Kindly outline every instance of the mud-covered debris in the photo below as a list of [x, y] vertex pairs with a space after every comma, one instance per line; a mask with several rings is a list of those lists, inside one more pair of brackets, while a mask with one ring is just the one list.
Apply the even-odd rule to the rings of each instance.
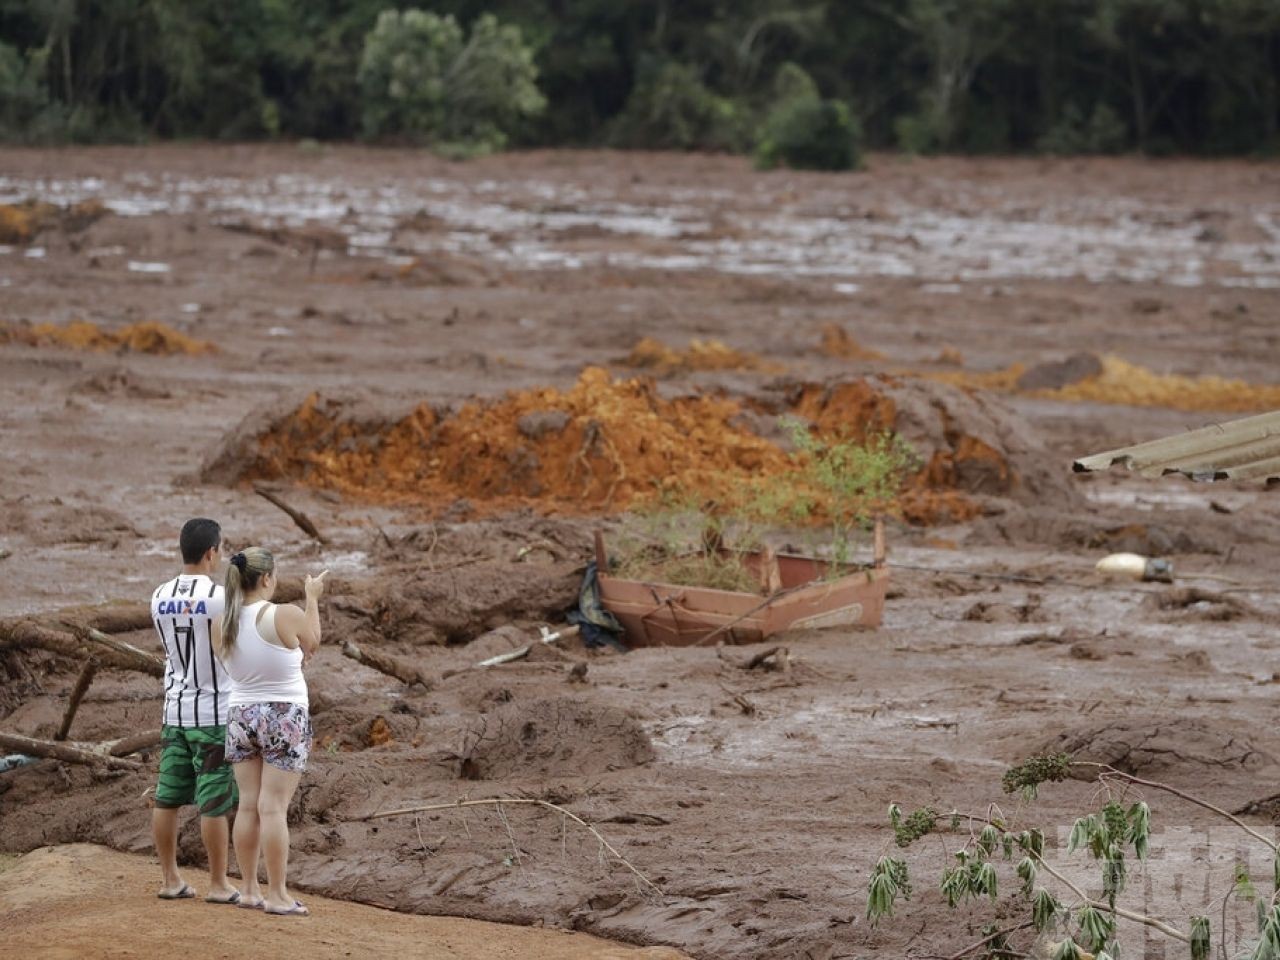
[[526, 701], [516, 700], [480, 717], [463, 733], [459, 775], [465, 779], [492, 780], [517, 777], [590, 776], [651, 762], [655, 755], [649, 738], [635, 718], [616, 708], [584, 700], [559, 697]]
[[1182, 620], [1191, 619], [1213, 622], [1221, 622], [1245, 619], [1266, 619], [1262, 613], [1250, 604], [1238, 597], [1197, 587], [1181, 587], [1150, 594], [1144, 598], [1143, 605], [1149, 611]]
[[[1184, 717], [1149, 718], [1139, 717], [1068, 729], [1030, 751], [1038, 755], [1068, 753], [1074, 760], [1106, 764], [1128, 774], [1176, 783], [1194, 781], [1211, 769], [1253, 770], [1271, 765], [1275, 760], [1250, 741], [1229, 730], [1199, 719]], [[1078, 768], [1071, 775], [1090, 780], [1097, 775], [1097, 769]]]
[[1053, 361], [1039, 364], [1027, 370], [1017, 380], [1015, 385], [1018, 390], [1029, 391], [1059, 389], [1067, 385], [1100, 375], [1103, 371], [1102, 361], [1094, 354], [1086, 352], [1079, 352], [1059, 361]]

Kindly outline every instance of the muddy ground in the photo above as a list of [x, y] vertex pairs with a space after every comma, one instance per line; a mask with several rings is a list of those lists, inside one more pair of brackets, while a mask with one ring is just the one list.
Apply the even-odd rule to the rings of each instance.
[[[1280, 495], [1261, 488], [1069, 475], [1072, 457], [1233, 416], [1197, 403], [1195, 386], [1169, 391], [1155, 407], [1083, 402], [1026, 393], [978, 394], [1013, 470], [1037, 483], [994, 488], [954, 471], [964, 522], [891, 523], [892, 591], [881, 629], [787, 634], [789, 674], [743, 668], [758, 646], [592, 652], [573, 642], [485, 672], [462, 669], [562, 620], [599, 526], [619, 527], [614, 510], [562, 500], [385, 497], [324, 481], [309, 467], [269, 478], [329, 539], [319, 546], [250, 488], [253, 472], [203, 471], [229, 449], [257, 450], [256, 424], [293, 411], [310, 391], [358, 402], [379, 425], [425, 401], [441, 412], [512, 389], [571, 388], [587, 365], [636, 376], [622, 361], [643, 335], [678, 348], [709, 339], [768, 360], [763, 369], [660, 370], [654, 396], [768, 397], [782, 381], [816, 383], [875, 374], [972, 374], [1060, 360], [1081, 351], [1116, 356], [1151, 373], [1239, 380], [1240, 412], [1275, 378], [1280, 294], [1280, 168], [1243, 162], [874, 160], [854, 175], [754, 174], [740, 159], [540, 152], [453, 165], [414, 153], [325, 148], [168, 147], [0, 153], [0, 203], [102, 201], [104, 215], [87, 224], [53, 221], [34, 237], [0, 247], [0, 320], [19, 330], [85, 320], [111, 332], [149, 320], [220, 348], [202, 355], [76, 349], [23, 334], [0, 346], [0, 616], [43, 616], [72, 605], [138, 600], [173, 571], [176, 528], [193, 513], [220, 517], [231, 545], [270, 544], [287, 574], [330, 567], [326, 644], [309, 672], [319, 748], [296, 801], [292, 873], [303, 890], [400, 910], [577, 929], [633, 944], [674, 946], [699, 959], [944, 956], [977, 939], [994, 913], [1020, 920], [1013, 902], [949, 912], [935, 888], [945, 845], [912, 848], [917, 893], [892, 923], [865, 923], [867, 872], [892, 843], [886, 806], [986, 809], [1008, 764], [1056, 744], [1202, 794], [1271, 834], [1280, 752], [1273, 730]], [[49, 761], [0, 776], [0, 850], [14, 853], [74, 841], [147, 851], [149, 771], [107, 775]], [[1180, 925], [1228, 889], [1232, 862], [1248, 858], [1261, 882], [1270, 863], [1197, 808], [1151, 793], [1157, 837], [1133, 903]], [[42, 737], [56, 730], [76, 666], [43, 653], [5, 652], [0, 728]], [[73, 740], [105, 740], [158, 723], [158, 684], [130, 673], [103, 671], [74, 722]], [[359, 819], [398, 806], [503, 795], [549, 800], [592, 822], [663, 894], [647, 895], [587, 834], [543, 807]], [[1178, 571], [1226, 578], [1167, 584], [1102, 584], [1091, 570], [1100, 555], [1124, 548], [1171, 557]], [[1093, 784], [1053, 785], [1022, 816], [1058, 840], [1095, 793]], [[344, 638], [405, 657], [438, 681], [410, 689], [341, 655]], [[820, 344], [833, 323], [881, 359], [835, 357]], [[1129, 927], [1130, 955], [1164, 956], [1161, 939]], [[200, 857], [194, 824], [183, 832], [184, 855]]]

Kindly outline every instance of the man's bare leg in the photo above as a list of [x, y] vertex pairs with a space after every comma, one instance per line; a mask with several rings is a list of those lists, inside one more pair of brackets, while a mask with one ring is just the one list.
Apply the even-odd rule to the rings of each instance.
[[229, 882], [226, 874], [228, 857], [228, 842], [229, 834], [227, 816], [201, 817], [201, 834], [208, 857], [210, 881], [210, 888], [206, 899], [213, 901], [229, 901], [234, 898], [238, 891]]
[[176, 859], [179, 809], [175, 808], [158, 808], [153, 809], [153, 839], [162, 872], [163, 884], [159, 895], [168, 897], [177, 896], [186, 885], [180, 874]]

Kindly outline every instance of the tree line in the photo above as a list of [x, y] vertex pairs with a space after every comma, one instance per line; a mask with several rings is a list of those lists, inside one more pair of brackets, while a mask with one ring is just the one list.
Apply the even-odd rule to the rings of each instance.
[[13, 142], [128, 142], [158, 138], [367, 140], [419, 143], [462, 155], [509, 146], [608, 146], [753, 152], [760, 163], [837, 169], [855, 164], [865, 146], [918, 152], [1270, 154], [1280, 146], [1280, 0], [487, 0], [424, 0], [396, 5], [384, 0], [0, 0], [0, 138]]

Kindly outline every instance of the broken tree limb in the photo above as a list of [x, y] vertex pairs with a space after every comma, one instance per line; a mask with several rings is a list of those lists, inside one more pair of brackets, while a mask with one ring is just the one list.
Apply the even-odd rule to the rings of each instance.
[[88, 765], [104, 765], [111, 769], [139, 770], [145, 768], [142, 763], [104, 753], [95, 752], [66, 744], [40, 740], [14, 734], [0, 733], [0, 747], [16, 751], [27, 755], [56, 759], [64, 762]]
[[129, 633], [135, 631], [152, 629], [153, 623], [149, 607], [143, 604], [126, 606], [114, 606], [93, 612], [86, 625], [107, 634]]
[[68, 703], [59, 729], [54, 737], [54, 741], [65, 741], [81, 701], [88, 689], [99, 666], [98, 660], [91, 655], [85, 663], [79, 674], [69, 697]]
[[[83, 659], [89, 656], [96, 656], [101, 667], [131, 670], [161, 677], [164, 671], [163, 660], [95, 631], [91, 641], [89, 633], [80, 637], [43, 627], [29, 620], [13, 621], [0, 621], [0, 647], [12, 647], [22, 649], [37, 648], [75, 659]], [[104, 645], [98, 637], [110, 641]]]
[[318, 530], [310, 519], [304, 514], [290, 506], [274, 493], [262, 485], [253, 485], [254, 492], [287, 514], [297, 527], [324, 546], [329, 542]]
[[391, 655], [367, 648], [362, 648], [350, 640], [345, 640], [342, 649], [344, 655], [362, 664], [401, 681], [407, 685], [420, 684], [429, 690], [434, 684], [434, 680], [413, 664]]
[[147, 672], [157, 676], [163, 676], [164, 662], [160, 657], [146, 652], [126, 642], [107, 635], [96, 629], [89, 627], [82, 631], [77, 631], [77, 635], [83, 639], [112, 651], [136, 663], [139, 672]]
[[779, 646], [774, 646], [758, 653], [742, 664], [742, 668], [746, 670], [752, 670], [762, 665], [768, 660], [781, 652], [780, 662], [788, 656], [788, 652], [787, 648]]
[[113, 757], [123, 757], [159, 745], [162, 740], [162, 732], [160, 728], [131, 736], [112, 741], [106, 741], [100, 745], [101, 751]]

